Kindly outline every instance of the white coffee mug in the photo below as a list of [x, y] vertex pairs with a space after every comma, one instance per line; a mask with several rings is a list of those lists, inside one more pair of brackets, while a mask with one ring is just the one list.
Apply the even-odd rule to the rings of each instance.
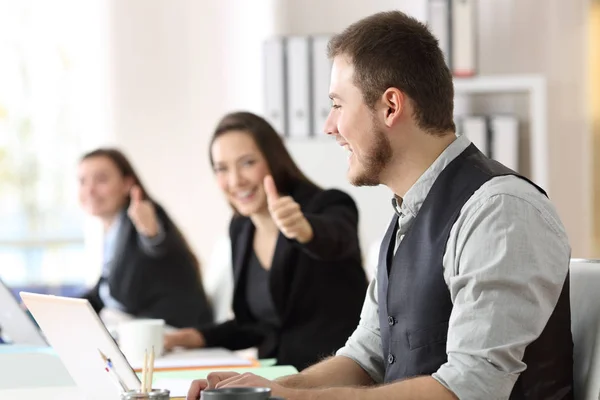
[[155, 357], [159, 357], [163, 353], [164, 339], [165, 321], [161, 319], [137, 319], [120, 323], [117, 327], [117, 339], [119, 347], [129, 362], [139, 364], [143, 363], [144, 355], [145, 351], [151, 352], [154, 347]]

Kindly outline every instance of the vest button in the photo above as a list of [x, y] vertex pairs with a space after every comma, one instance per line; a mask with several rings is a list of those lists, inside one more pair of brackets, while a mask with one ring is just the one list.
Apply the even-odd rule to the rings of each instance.
[[393, 326], [396, 322], [395, 318], [393, 316], [389, 316], [388, 318], [388, 322], [389, 326]]
[[388, 357], [388, 362], [389, 364], [393, 364], [395, 361], [395, 356], [393, 354], [389, 354]]

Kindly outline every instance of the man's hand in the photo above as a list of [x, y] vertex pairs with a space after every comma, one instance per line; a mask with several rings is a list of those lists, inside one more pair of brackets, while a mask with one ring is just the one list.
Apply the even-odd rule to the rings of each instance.
[[[298, 399], [353, 400], [360, 394], [365, 394], [358, 387], [366, 387], [373, 386], [374, 382], [364, 370], [350, 358], [336, 356], [313, 366], [298, 374], [294, 374], [271, 381], [247, 372], [242, 375], [232, 372], [217, 372], [209, 374], [206, 380], [198, 380], [193, 382], [188, 395], [188, 400], [197, 400], [202, 390], [207, 389], [229, 387], [266, 387], [271, 388], [273, 397], [282, 397], [288, 400], [294, 400]], [[380, 397], [376, 399], [385, 399], [394, 398], [392, 394], [387, 393], [387, 397]]]
[[[219, 389], [222, 388], [245, 387], [250, 387], [271, 388], [271, 396], [277, 396], [289, 399], [291, 395], [295, 390], [286, 388], [274, 382], [251, 373], [238, 374], [232, 373], [215, 373], [219, 376], [214, 377], [208, 376], [209, 383], [207, 388], [212, 388], [213, 382], [215, 388]], [[226, 374], [236, 374], [228, 377]], [[188, 400], [190, 400], [189, 393], [188, 395]], [[193, 395], [195, 392], [190, 391]], [[198, 399], [192, 397], [193, 400]]]
[[137, 231], [142, 235], [149, 237], [155, 237], [158, 233], [159, 227], [156, 215], [156, 212], [152, 203], [148, 200], [143, 199], [143, 194], [141, 188], [135, 184], [130, 191], [130, 204], [127, 212]]
[[422, 376], [408, 379], [381, 386], [371, 387], [360, 387], [354, 386], [332, 387], [320, 389], [295, 389], [289, 388], [250, 373], [246, 373], [242, 375], [230, 372], [211, 373], [207, 380], [194, 381], [188, 395], [187, 400], [198, 400], [202, 390], [215, 388], [252, 387], [267, 387], [271, 389], [271, 396], [284, 398], [288, 400], [308, 399], [315, 400], [385, 400], [389, 399], [408, 400], [459, 400], [455, 395], [430, 376]]
[[187, 395], [187, 400], [198, 400], [200, 397], [202, 391], [206, 389], [211, 389], [215, 388], [218, 383], [239, 375], [238, 373], [234, 372], [227, 372], [213, 372], [208, 375], [206, 379], [201, 379], [193, 381]]
[[272, 218], [280, 231], [289, 239], [294, 239], [303, 244], [307, 243], [312, 240], [314, 235], [312, 227], [302, 212], [299, 204], [290, 196], [280, 197], [273, 179], [270, 175], [265, 177], [264, 182], [264, 188], [267, 198], [268, 208]]

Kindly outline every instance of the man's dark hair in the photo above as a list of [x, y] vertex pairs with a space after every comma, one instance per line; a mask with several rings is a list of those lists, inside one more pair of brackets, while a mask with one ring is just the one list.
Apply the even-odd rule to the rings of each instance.
[[422, 129], [432, 134], [440, 135], [455, 130], [453, 114], [454, 89], [451, 72], [446, 64], [437, 40], [424, 24], [398, 10], [378, 13], [363, 19], [351, 25], [342, 32], [331, 39], [328, 46], [328, 54], [331, 59], [337, 56], [347, 56], [354, 68], [354, 83], [361, 90], [365, 102], [371, 109], [389, 87], [397, 88], [408, 96], [412, 101], [416, 123]]

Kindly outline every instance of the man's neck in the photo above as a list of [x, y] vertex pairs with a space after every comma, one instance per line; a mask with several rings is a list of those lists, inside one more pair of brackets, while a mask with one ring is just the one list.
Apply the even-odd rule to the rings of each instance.
[[411, 147], [399, 151], [386, 168], [382, 176], [381, 183], [390, 188], [399, 199], [399, 204], [408, 191], [443, 152], [456, 138], [455, 133], [449, 133], [443, 136], [435, 136], [425, 133], [421, 133], [414, 142]]

